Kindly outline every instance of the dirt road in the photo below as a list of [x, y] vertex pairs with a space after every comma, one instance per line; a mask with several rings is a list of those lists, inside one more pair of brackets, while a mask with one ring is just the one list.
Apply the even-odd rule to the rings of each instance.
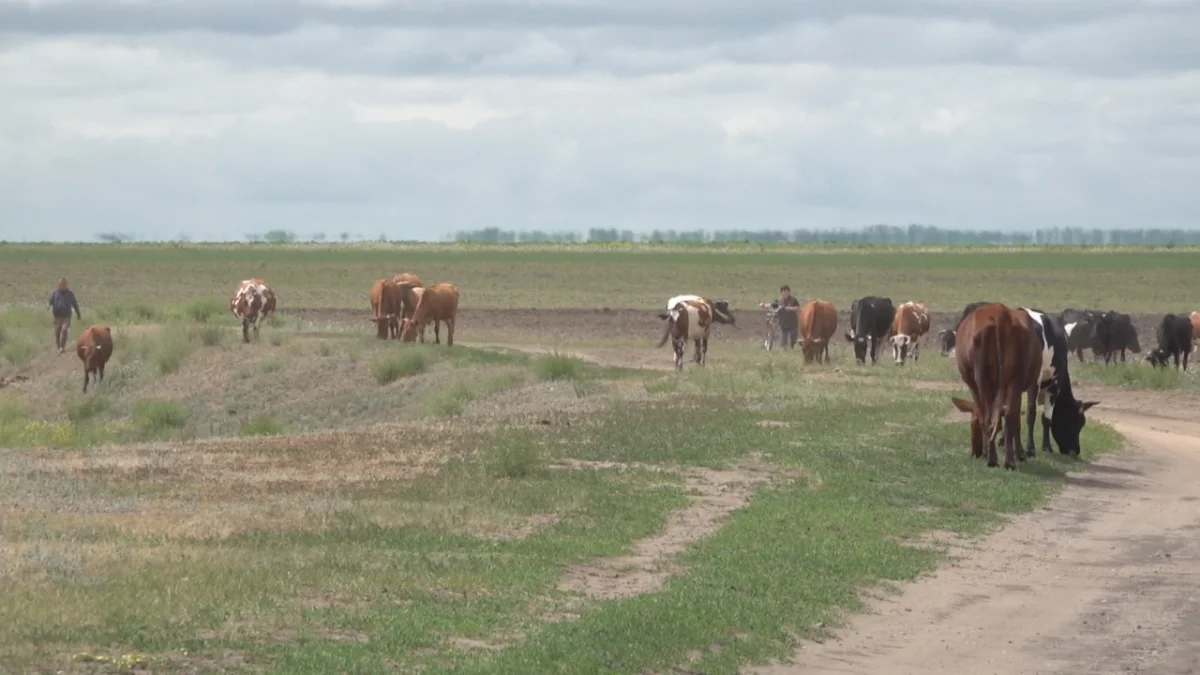
[[[1068, 478], [1068, 486], [1044, 509], [1018, 517], [996, 534], [955, 550], [956, 559], [929, 576], [905, 586], [902, 595], [874, 602], [871, 613], [855, 615], [837, 637], [821, 644], [805, 643], [788, 663], [742, 669], [743, 675], [786, 675], [831, 673], [996, 675], [1114, 673], [1200, 674], [1200, 404], [1170, 393], [1092, 388], [1088, 391], [1103, 402], [1088, 415], [1112, 425], [1130, 441], [1130, 451], [1101, 459]], [[661, 359], [630, 364], [630, 356], [580, 348], [575, 355], [592, 361], [666, 369]]]
[[778, 675], [834, 673], [931, 674], [1200, 673], [1200, 414], [1183, 412], [1189, 420], [1160, 416], [1167, 406], [1143, 409], [1153, 396], [1109, 397], [1106, 411], [1096, 407], [1094, 417], [1110, 423], [1132, 443], [1131, 452], [1103, 458], [1070, 479], [1068, 487], [1045, 509], [1018, 517], [1009, 526], [960, 553], [961, 559], [906, 587], [902, 595], [875, 603], [874, 614], [857, 615], [837, 639], [803, 646], [788, 664], [743, 669], [746, 675]]

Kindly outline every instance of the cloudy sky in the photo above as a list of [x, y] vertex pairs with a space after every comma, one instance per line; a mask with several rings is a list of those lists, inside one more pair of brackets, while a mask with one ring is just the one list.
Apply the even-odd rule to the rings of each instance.
[[88, 239], [112, 230], [151, 238], [238, 239], [270, 229], [438, 240], [451, 231], [491, 226], [519, 229], [813, 227], [915, 222], [966, 228], [1197, 226], [1200, 216], [1200, 0], [0, 0], [0, 239]]

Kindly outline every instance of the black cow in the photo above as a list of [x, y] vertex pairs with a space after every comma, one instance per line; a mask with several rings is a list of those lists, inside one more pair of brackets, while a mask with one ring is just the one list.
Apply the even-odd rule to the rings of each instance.
[[1120, 359], [1122, 363], [1126, 362], [1126, 350], [1136, 354], [1142, 351], [1130, 315], [1110, 310], [1100, 315], [1096, 321], [1091, 343], [1092, 350], [1097, 359], [1103, 357], [1105, 363], [1109, 364], [1115, 361], [1116, 353], [1120, 351]]
[[1068, 350], [1074, 352], [1080, 362], [1085, 362], [1084, 349], [1091, 346], [1096, 323], [1100, 313], [1092, 310], [1078, 310], [1067, 308], [1062, 311], [1059, 316], [1059, 321], [1063, 328], [1067, 340]]
[[947, 329], [940, 331], [938, 335], [940, 346], [940, 356], [947, 357], [953, 353], [956, 342], [956, 332], [958, 327], [967, 316], [980, 306], [995, 304], [994, 302], [975, 302], [966, 306], [958, 321], [953, 329]]
[[865, 363], [868, 350], [869, 350], [872, 365], [876, 364], [879, 346], [890, 330], [896, 311], [893, 301], [887, 297], [867, 296], [852, 302], [849, 332], [845, 334], [846, 340], [854, 343], [855, 358], [858, 363]]
[[1027, 432], [1027, 455], [1034, 456], [1034, 441], [1033, 432], [1036, 403], [1042, 403], [1042, 452], [1050, 452], [1050, 437], [1052, 433], [1061, 454], [1078, 456], [1080, 452], [1080, 434], [1086, 423], [1085, 412], [1099, 401], [1078, 402], [1074, 397], [1068, 370], [1068, 349], [1065, 331], [1054, 318], [1039, 310], [1030, 308], [1021, 308], [1030, 318], [1043, 350], [1043, 363], [1042, 378], [1036, 400], [1031, 393], [1028, 398], [1026, 418]]
[[1170, 313], [1165, 315], [1156, 329], [1156, 335], [1158, 347], [1150, 352], [1146, 360], [1153, 366], [1166, 366], [1168, 357], [1173, 357], [1176, 370], [1180, 368], [1180, 355], [1182, 354], [1183, 371], [1186, 371], [1190, 354], [1192, 350], [1193, 328], [1190, 319], [1185, 316]]

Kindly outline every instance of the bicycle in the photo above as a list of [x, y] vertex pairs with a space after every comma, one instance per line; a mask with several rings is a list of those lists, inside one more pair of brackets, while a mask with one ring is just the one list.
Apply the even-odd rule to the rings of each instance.
[[771, 351], [778, 335], [781, 340], [782, 336], [778, 324], [778, 313], [780, 310], [780, 305], [778, 301], [773, 301], [766, 307], [766, 333], [764, 341], [764, 346], [767, 351]]

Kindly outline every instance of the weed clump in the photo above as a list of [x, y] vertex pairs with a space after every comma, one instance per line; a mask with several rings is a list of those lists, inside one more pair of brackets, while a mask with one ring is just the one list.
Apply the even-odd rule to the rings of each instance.
[[187, 423], [186, 413], [181, 406], [173, 402], [158, 400], [148, 400], [137, 403], [134, 409], [133, 420], [136, 427], [143, 432], [153, 436], [160, 435], [175, 430], [182, 429]]
[[401, 378], [419, 374], [425, 371], [428, 365], [425, 354], [419, 351], [405, 350], [405, 351], [380, 357], [372, 364], [372, 374], [380, 385], [385, 385], [393, 382]]
[[241, 435], [246, 436], [263, 436], [278, 435], [284, 433], [285, 429], [284, 425], [276, 420], [268, 416], [261, 416], [252, 420], [244, 421], [241, 425]]
[[521, 479], [540, 475], [546, 471], [545, 462], [542, 450], [536, 440], [527, 434], [513, 435], [495, 449], [488, 464], [488, 472], [491, 477], [505, 479]]
[[533, 369], [538, 378], [544, 380], [571, 380], [580, 378], [583, 374], [584, 362], [578, 358], [556, 352], [551, 354], [539, 357], [533, 362]]

